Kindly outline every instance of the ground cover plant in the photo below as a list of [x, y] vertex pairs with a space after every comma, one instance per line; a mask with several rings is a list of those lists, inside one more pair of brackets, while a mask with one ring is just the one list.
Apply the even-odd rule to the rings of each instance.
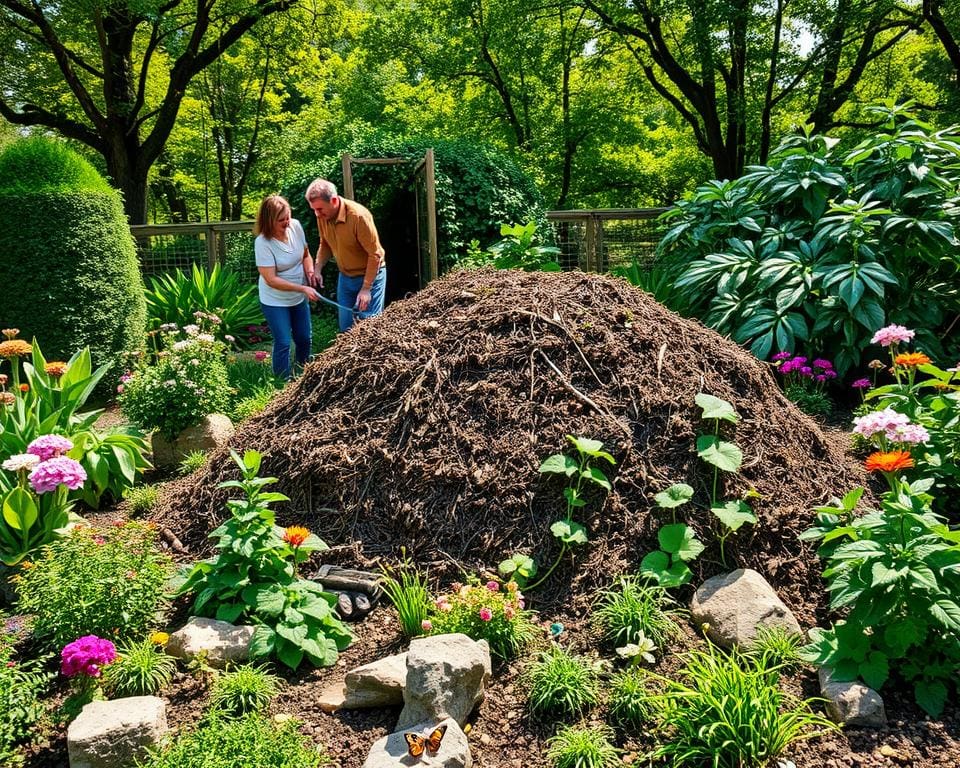
[[553, 644], [532, 663], [527, 671], [528, 705], [532, 714], [558, 718], [578, 717], [585, 714], [598, 703], [600, 695], [600, 668], [596, 660], [570, 651], [559, 644]]
[[280, 686], [280, 678], [268, 672], [265, 668], [245, 663], [216, 676], [211, 688], [210, 709], [225, 718], [233, 718], [263, 712], [278, 693]]
[[[18, 766], [23, 758], [17, 747], [28, 739], [44, 712], [41, 697], [48, 686], [51, 675], [44, 668], [45, 658], [21, 659], [17, 657], [10, 639], [12, 626], [4, 626], [0, 632], [0, 764], [7, 766]], [[6, 622], [15, 621], [1, 617]]]
[[154, 695], [170, 684], [176, 668], [175, 658], [164, 653], [164, 644], [170, 637], [164, 632], [154, 632], [145, 640], [120, 643], [117, 647], [117, 658], [104, 668], [103, 683], [111, 698]]

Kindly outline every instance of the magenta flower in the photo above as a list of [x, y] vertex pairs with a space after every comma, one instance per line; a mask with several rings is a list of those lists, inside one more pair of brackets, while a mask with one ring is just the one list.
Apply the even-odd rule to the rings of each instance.
[[500, 586], [498, 582], [491, 580], [486, 583], [486, 587], [489, 591], [494, 592], [499, 591]]
[[814, 368], [819, 368], [825, 370], [833, 369], [833, 365], [831, 361], [824, 359], [815, 359], [812, 364]]
[[26, 449], [28, 453], [38, 456], [42, 462], [63, 455], [74, 447], [73, 443], [68, 439], [60, 435], [52, 434], [40, 436], [30, 443]]
[[89, 635], [80, 638], [66, 645], [61, 652], [61, 671], [64, 676], [71, 677], [82, 675], [89, 677], [100, 677], [102, 667], [115, 660], [117, 655], [114, 644], [108, 640], [100, 638], [95, 635]]
[[255, 360], [259, 362], [263, 362], [267, 359], [268, 353], [265, 351], [260, 350], [255, 352], [254, 355]]
[[772, 361], [776, 362], [786, 360], [792, 357], [792, 353], [788, 352], [780, 352], [772, 356]]
[[901, 325], [893, 324], [877, 330], [870, 342], [886, 347], [899, 342], [908, 342], [914, 338], [915, 332]]
[[479, 616], [481, 620], [487, 622], [491, 620], [493, 616], [491, 609], [488, 607], [482, 607], [479, 612]]
[[867, 389], [871, 387], [871, 381], [867, 378], [862, 378], [852, 382], [851, 387], [855, 389]]
[[78, 461], [63, 456], [58, 456], [41, 462], [29, 474], [29, 482], [34, 491], [39, 494], [47, 493], [56, 490], [58, 486], [63, 485], [72, 491], [82, 487], [87, 478], [86, 472]]

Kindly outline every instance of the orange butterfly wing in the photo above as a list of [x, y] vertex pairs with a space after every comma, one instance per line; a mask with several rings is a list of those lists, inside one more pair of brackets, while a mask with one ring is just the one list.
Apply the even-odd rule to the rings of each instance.
[[423, 755], [427, 742], [421, 735], [409, 732], [404, 734], [404, 737], [407, 743], [409, 755], [413, 757], [419, 757]]
[[447, 729], [447, 725], [441, 725], [434, 729], [426, 740], [426, 748], [428, 752], [432, 754], [437, 752], [440, 748], [442, 740]]

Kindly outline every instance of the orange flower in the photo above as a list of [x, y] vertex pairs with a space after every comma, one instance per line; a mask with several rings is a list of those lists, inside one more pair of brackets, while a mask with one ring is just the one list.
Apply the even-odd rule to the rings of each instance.
[[911, 367], [930, 363], [931, 360], [928, 356], [921, 352], [914, 352], [912, 353], [902, 353], [897, 355], [894, 360], [895, 365], [909, 367]]
[[285, 529], [283, 540], [295, 547], [299, 547], [303, 544], [310, 534], [309, 530], [300, 526], [290, 526]]
[[900, 450], [887, 452], [876, 452], [867, 457], [865, 463], [865, 467], [869, 472], [877, 471], [887, 473], [894, 472], [916, 466], [909, 452]]
[[26, 393], [29, 391], [29, 385], [25, 383], [23, 383], [18, 386], [21, 393]]
[[46, 374], [54, 378], [59, 378], [67, 371], [67, 363], [60, 361], [51, 361], [46, 364], [44, 369]]
[[31, 354], [32, 350], [32, 345], [20, 339], [10, 339], [0, 343], [0, 357], [9, 358]]

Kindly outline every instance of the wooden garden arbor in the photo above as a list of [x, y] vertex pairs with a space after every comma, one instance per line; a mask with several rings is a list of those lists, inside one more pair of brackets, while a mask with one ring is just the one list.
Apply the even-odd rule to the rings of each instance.
[[429, 147], [418, 161], [405, 158], [356, 158], [348, 154], [342, 154], [343, 192], [348, 199], [355, 199], [353, 171], [355, 165], [388, 166], [400, 166], [413, 164], [412, 177], [414, 190], [417, 252], [417, 279], [420, 289], [439, 275], [438, 258], [434, 151]]

